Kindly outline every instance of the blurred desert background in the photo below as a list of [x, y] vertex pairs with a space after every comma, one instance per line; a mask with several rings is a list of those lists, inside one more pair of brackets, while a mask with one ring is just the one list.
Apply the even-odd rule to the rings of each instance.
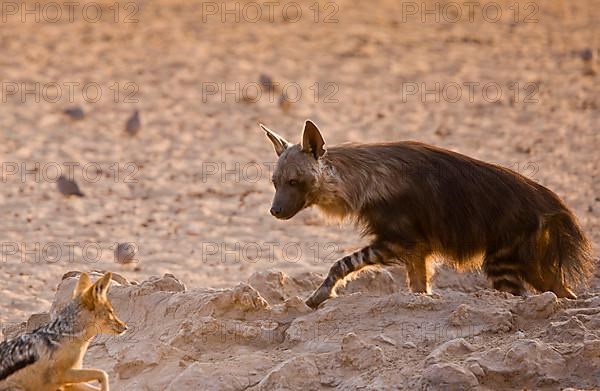
[[[117, 311], [134, 328], [122, 337], [98, 338], [85, 361], [110, 372], [114, 390], [379, 389], [597, 389], [600, 385], [600, 274], [596, 275], [577, 300], [559, 299], [548, 293], [521, 299], [492, 291], [481, 275], [439, 271], [432, 296], [411, 295], [405, 285], [401, 268], [363, 275], [315, 313], [301, 303], [337, 258], [367, 243], [351, 226], [327, 223], [315, 210], [304, 211], [290, 221], [277, 221], [268, 212], [274, 191], [269, 176], [277, 155], [257, 124], [261, 122], [297, 142], [305, 119], [316, 121], [329, 145], [347, 141], [419, 140], [518, 170], [558, 193], [574, 211], [599, 256], [600, 225], [600, 1], [477, 1], [471, 13], [463, 2], [351, 1], [216, 2], [143, 0], [134, 2], [76, 2], [71, 17], [64, 5], [58, 17], [51, 2], [3, 2], [0, 29], [2, 100], [0, 107], [1, 186], [0, 337], [14, 335], [33, 314], [41, 320], [67, 296], [73, 280], [62, 276], [69, 271], [111, 270], [120, 276], [113, 289]], [[64, 197], [56, 188], [57, 167], [66, 175], [69, 165], [85, 197]], [[115, 262], [115, 244], [129, 241], [138, 249], [133, 263]], [[142, 125], [136, 135], [125, 133], [125, 122], [138, 109]], [[82, 119], [64, 114], [64, 109], [81, 108]]]

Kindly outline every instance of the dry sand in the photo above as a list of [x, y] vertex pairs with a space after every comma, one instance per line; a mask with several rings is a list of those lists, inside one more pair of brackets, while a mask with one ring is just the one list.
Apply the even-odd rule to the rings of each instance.
[[[0, 321], [6, 334], [12, 335], [31, 314], [49, 312], [63, 273], [73, 270], [111, 270], [142, 284], [115, 286], [112, 293], [119, 313], [134, 329], [123, 337], [98, 339], [87, 356], [87, 363], [109, 370], [115, 390], [270, 389], [469, 389], [557, 389], [563, 387], [600, 388], [600, 279], [597, 274], [577, 300], [558, 300], [550, 293], [520, 299], [492, 291], [481, 275], [440, 271], [431, 297], [409, 294], [400, 269], [362, 276], [319, 310], [312, 313], [301, 303], [335, 259], [367, 243], [351, 226], [328, 225], [315, 211], [304, 211], [290, 221], [278, 222], [267, 213], [273, 193], [268, 174], [275, 152], [256, 124], [262, 122], [297, 141], [303, 120], [311, 117], [321, 128], [328, 143], [412, 139], [427, 142], [516, 169], [557, 192], [572, 207], [597, 251], [600, 240], [600, 75], [587, 75], [579, 51], [591, 47], [598, 68], [600, 1], [540, 2], [529, 24], [524, 19], [534, 10], [521, 1], [517, 23], [509, 1], [498, 1], [504, 15], [496, 24], [485, 20], [480, 12], [450, 24], [451, 10], [439, 21], [420, 22], [421, 14], [403, 16], [398, 1], [321, 3], [318, 24], [310, 2], [300, 2], [304, 15], [296, 22], [282, 17], [283, 2], [272, 19], [221, 23], [220, 14], [203, 16], [203, 3], [174, 1], [141, 1], [132, 9], [122, 2], [116, 24], [113, 2], [101, 2], [104, 18], [93, 24], [75, 11], [75, 21], [48, 22], [49, 13], [38, 22], [7, 14], [0, 27], [2, 97], [0, 121], [2, 248], [0, 263]], [[265, 92], [256, 102], [248, 102], [262, 72], [285, 86], [290, 96], [299, 86], [303, 97], [285, 110]], [[86, 198], [63, 198], [52, 181], [58, 164], [65, 171], [67, 162], [79, 162], [74, 174]], [[126, 265], [115, 264], [113, 252], [117, 242], [134, 242], [138, 249], [137, 262]], [[137, 107], [143, 125], [135, 138], [124, 133], [125, 121]], [[83, 120], [70, 120], [61, 111], [76, 104], [86, 112]], [[446, 96], [421, 98], [421, 91], [435, 86], [446, 87]], [[502, 98], [483, 97], [481, 85], [500, 86]], [[67, 278], [58, 293], [58, 302], [64, 299], [72, 280]], [[61, 87], [62, 97], [53, 103], [52, 82]], [[462, 97], [451, 103], [456, 83], [462, 88]], [[95, 95], [92, 82], [103, 92], [97, 102], [89, 102]], [[467, 83], [478, 83], [471, 103]], [[405, 92], [415, 84], [420, 90], [415, 96]], [[332, 11], [338, 23], [323, 22]], [[69, 83], [77, 83], [70, 103]], [[137, 23], [124, 23], [130, 11]], [[36, 85], [39, 92], [21, 96]], [[226, 88], [239, 92], [222, 96]]]

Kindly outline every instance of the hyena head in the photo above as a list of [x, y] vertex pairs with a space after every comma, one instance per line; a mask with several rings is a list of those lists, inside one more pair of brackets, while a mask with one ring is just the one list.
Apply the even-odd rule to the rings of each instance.
[[112, 274], [109, 272], [105, 274], [93, 284], [86, 273], [82, 273], [74, 293], [75, 298], [80, 297], [85, 313], [81, 315], [95, 334], [105, 333], [106, 334], [123, 334], [127, 329], [127, 325], [117, 317], [111, 304], [108, 299], [107, 294]]
[[320, 132], [314, 123], [307, 119], [302, 136], [301, 144], [291, 144], [282, 137], [264, 126], [260, 125], [272, 143], [279, 158], [274, 171], [272, 180], [276, 191], [270, 212], [275, 218], [287, 220], [291, 218], [303, 209], [316, 203], [320, 187], [322, 172], [319, 160], [325, 153], [324, 142]]

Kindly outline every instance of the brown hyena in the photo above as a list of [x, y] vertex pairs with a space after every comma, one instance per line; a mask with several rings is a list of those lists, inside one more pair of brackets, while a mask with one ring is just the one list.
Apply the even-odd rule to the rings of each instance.
[[353, 219], [372, 240], [370, 245], [335, 262], [321, 286], [306, 301], [313, 309], [331, 296], [337, 283], [350, 274], [370, 265], [387, 265], [399, 263], [406, 265], [410, 288], [414, 292], [430, 293], [430, 278], [434, 272], [433, 258], [439, 256], [458, 270], [480, 265], [496, 289], [517, 295], [524, 294], [526, 284], [538, 291], [552, 291], [559, 297], [575, 298], [572, 288], [586, 281], [593, 269], [590, 245], [572, 213], [552, 191], [513, 171], [450, 151], [417, 142], [404, 142], [365, 144], [344, 144], [325, 149], [322, 135], [313, 122], [305, 121], [301, 144], [291, 144], [274, 132], [261, 125], [274, 146], [279, 158], [272, 178], [276, 191], [270, 213], [280, 219], [289, 219], [306, 207], [316, 205], [326, 214], [336, 217]]

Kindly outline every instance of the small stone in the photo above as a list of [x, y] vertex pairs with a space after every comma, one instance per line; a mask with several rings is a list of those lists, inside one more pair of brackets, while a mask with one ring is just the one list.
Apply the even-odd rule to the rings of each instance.
[[261, 85], [269, 90], [271, 90], [275, 89], [275, 84], [272, 77], [264, 73], [259, 76], [259, 82]]
[[116, 262], [124, 264], [137, 262], [136, 258], [137, 252], [137, 247], [135, 243], [129, 242], [123, 242], [125, 243], [120, 243], [116, 246], [114, 254], [115, 260]]
[[396, 346], [396, 342], [392, 339], [382, 334], [381, 334], [377, 336], [376, 335], [375, 340], [380, 341], [387, 344], [394, 346]]
[[60, 193], [66, 197], [75, 196], [80, 197], [84, 197], [84, 195], [79, 188], [78, 184], [73, 180], [71, 180], [66, 177], [62, 175], [57, 179], [57, 187]]
[[475, 376], [479, 377], [483, 377], [485, 374], [485, 373], [481, 367], [477, 362], [472, 362], [468, 364], [467, 363], [467, 367]]
[[85, 117], [84, 112], [79, 106], [72, 106], [74, 107], [70, 107], [63, 110], [63, 113], [73, 120], [81, 120]]
[[115, 261], [119, 263], [132, 263], [137, 262], [135, 258], [137, 254], [137, 247], [135, 243], [129, 242], [119, 243], [115, 249]]
[[126, 122], [125, 128], [125, 132], [131, 136], [135, 136], [139, 131], [141, 127], [141, 122], [139, 110], [135, 110], [131, 116], [130, 116]]
[[516, 337], [520, 339], [525, 337], [525, 334], [521, 331], [520, 330], [516, 332], [515, 335]]
[[524, 317], [536, 319], [545, 319], [557, 311], [558, 307], [558, 297], [552, 292], [548, 291], [538, 295], [534, 295], [526, 298], [517, 305], [517, 312]]
[[591, 61], [593, 58], [593, 51], [589, 48], [584, 48], [580, 53], [580, 58], [584, 61]]

